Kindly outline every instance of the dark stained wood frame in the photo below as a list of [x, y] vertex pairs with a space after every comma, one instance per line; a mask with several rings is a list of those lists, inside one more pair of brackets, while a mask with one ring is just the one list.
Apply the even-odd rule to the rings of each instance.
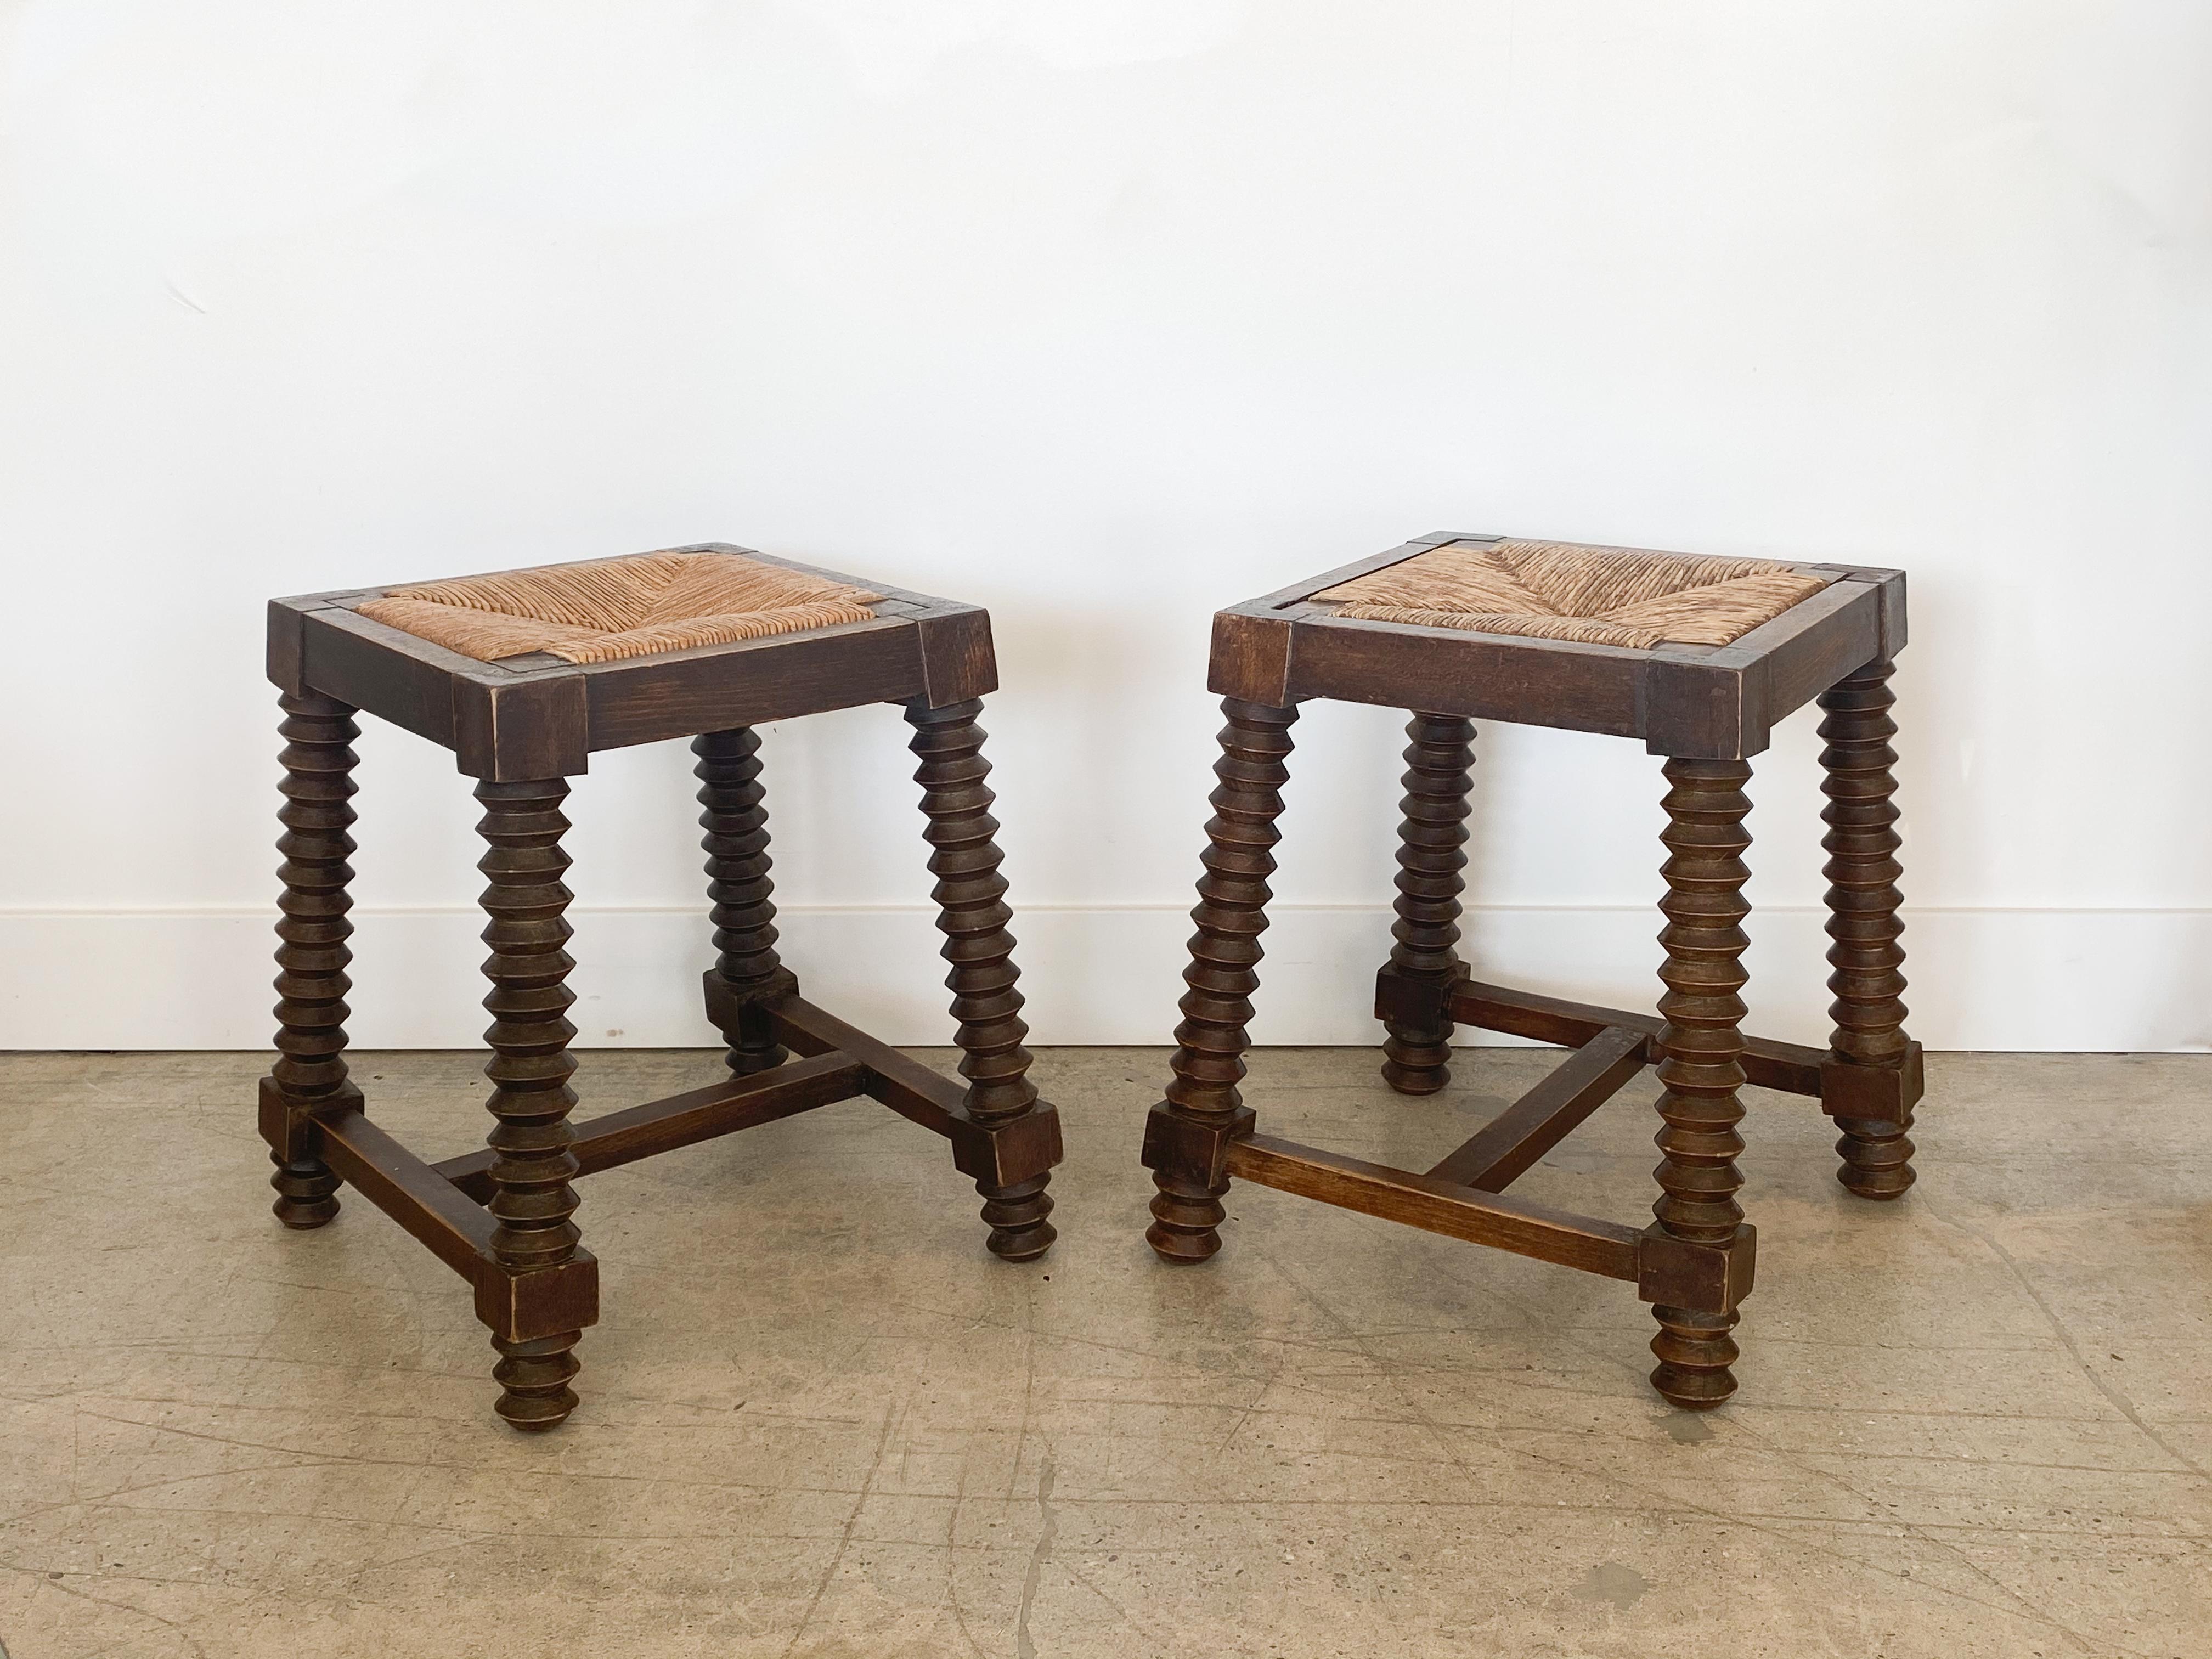
[[[1142, 1158], [1156, 1176], [1149, 1242], [1169, 1263], [1200, 1263], [1219, 1249], [1224, 1197], [1233, 1178], [1633, 1284], [1660, 1321], [1653, 1384], [1674, 1403], [1702, 1410], [1733, 1393], [1731, 1327], [1755, 1276], [1755, 1233], [1735, 1203], [1736, 1081], [1816, 1098], [1842, 1129], [1840, 1182], [1862, 1197], [1893, 1199], [1911, 1184], [1910, 1125], [1924, 1086], [1921, 1048], [1904, 1036], [1887, 676], [1905, 637], [1905, 574], [1893, 569], [1808, 564], [1828, 586], [1728, 647], [1635, 650], [1346, 618], [1314, 593], [1445, 544], [1505, 539], [1440, 532], [1216, 614], [1209, 685], [1224, 698], [1218, 780], [1168, 1097], [1148, 1116]], [[1412, 709], [1405, 822], [1401, 830], [1398, 946], [1377, 975], [1374, 1012], [1390, 1034], [1383, 1076], [1402, 1095], [1442, 1087], [1451, 1027], [1468, 1024], [1574, 1050], [1549, 1076], [1425, 1173], [1394, 1169], [1262, 1134], [1239, 1092], [1292, 726], [1301, 702], [1322, 696]], [[1544, 725], [1637, 738], [1668, 759], [1668, 1017], [1599, 1007], [1475, 981], [1453, 956], [1471, 718]], [[1826, 1049], [1762, 1040], [1739, 1032], [1741, 781], [1777, 721], [1817, 696], [1824, 708], [1835, 1033]], [[1632, 1228], [1510, 1198], [1509, 1186], [1648, 1066], [1665, 1082], [1656, 1223]]]
[[590, 753], [880, 702], [945, 706], [993, 691], [997, 684], [988, 613], [981, 609], [720, 542], [665, 550], [732, 552], [883, 592], [874, 621], [590, 665], [571, 665], [544, 654], [483, 663], [356, 613], [359, 605], [407, 583], [272, 599], [269, 605], [268, 674], [273, 684], [295, 696], [310, 690], [368, 711], [454, 751], [459, 771], [490, 781], [523, 781], [584, 775]]
[[[520, 1429], [552, 1427], [573, 1408], [574, 1340], [598, 1316], [598, 1261], [573, 1240], [526, 1260], [495, 1210], [510, 1201], [526, 1226], [560, 1227], [573, 1203], [564, 1182], [850, 1098], [872, 1098], [949, 1141], [955, 1168], [977, 1182], [996, 1255], [1034, 1260], [1052, 1243], [1047, 1179], [1063, 1155], [1058, 1115], [1028, 1084], [995, 848], [975, 700], [997, 684], [988, 614], [981, 609], [714, 542], [682, 550], [738, 552], [884, 592], [872, 622], [583, 666], [540, 656], [484, 664], [356, 614], [355, 606], [387, 589], [358, 589], [271, 601], [268, 665], [287, 716], [278, 1066], [259, 1089], [259, 1128], [272, 1149], [279, 1219], [297, 1229], [327, 1224], [348, 1182], [474, 1286], [476, 1310], [502, 1355], [501, 1414]], [[711, 848], [758, 831], [744, 858], [710, 860], [718, 901], [768, 917], [764, 818], [758, 815], [752, 725], [874, 702], [901, 703], [915, 727], [941, 919], [955, 962], [953, 1013], [972, 1078], [947, 1079], [806, 1001], [772, 953], [773, 929], [750, 937], [773, 970], [757, 985], [706, 974], [706, 1014], [726, 1035], [736, 1073], [725, 1081], [571, 1125], [514, 1096], [517, 1116], [486, 1149], [428, 1164], [370, 1120], [343, 1062], [353, 714], [365, 710], [451, 749], [488, 804], [554, 810], [592, 750], [679, 738], [699, 738]], [[496, 1024], [493, 1074], [537, 1087], [566, 1083], [565, 1034], [543, 1039], [568, 1003], [526, 976], [502, 986], [495, 945], [493, 1002], [505, 995], [520, 1012]], [[507, 859], [485, 905], [515, 950], [557, 952], [567, 927], [527, 907], [549, 892], [566, 904], [555, 815], [506, 825], [556, 824], [530, 871]], [[550, 1172], [514, 1188], [532, 1158]], [[502, 882], [526, 886], [495, 902]]]
[[1276, 708], [1319, 697], [1403, 707], [1417, 700], [1425, 714], [1570, 728], [1644, 740], [1650, 752], [1685, 758], [1742, 759], [1763, 751], [1777, 722], [1872, 659], [1893, 657], [1906, 641], [1904, 571], [1822, 563], [1800, 567], [1831, 579], [1829, 587], [1724, 647], [1663, 645], [1650, 651], [1350, 618], [1310, 596], [1328, 587], [1450, 544], [1497, 542], [1504, 537], [1439, 532], [1216, 614], [1209, 686], [1217, 694]]

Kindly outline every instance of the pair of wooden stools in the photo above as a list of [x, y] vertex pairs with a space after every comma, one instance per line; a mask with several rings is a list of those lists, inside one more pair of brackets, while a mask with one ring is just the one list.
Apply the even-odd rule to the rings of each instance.
[[[1840, 1127], [1843, 1185], [1870, 1199], [1907, 1188], [1921, 1054], [1904, 1035], [1888, 678], [1905, 633], [1903, 573], [1439, 534], [1216, 615], [1210, 679], [1227, 714], [1170, 1085], [1146, 1121], [1142, 1155], [1157, 1183], [1150, 1243], [1170, 1263], [1212, 1256], [1232, 1176], [1634, 1284], [1659, 1322], [1654, 1387], [1680, 1407], [1710, 1407], [1732, 1395], [1736, 1309], [1753, 1285], [1753, 1235], [1736, 1203], [1744, 1084], [1815, 1096]], [[348, 1182], [468, 1280], [498, 1353], [499, 1413], [520, 1429], [550, 1428], [574, 1409], [574, 1346], [597, 1316], [597, 1261], [580, 1244], [574, 1178], [836, 1101], [867, 1095], [950, 1139], [955, 1167], [975, 1181], [994, 1254], [1027, 1261], [1053, 1243], [1048, 1180], [1062, 1152], [1057, 1115], [1031, 1085], [978, 712], [996, 677], [985, 611], [716, 544], [613, 559], [272, 602], [268, 658], [284, 713], [278, 1059], [260, 1094], [281, 1221], [302, 1230], [328, 1224]], [[1376, 982], [1388, 1083], [1408, 1095], [1442, 1089], [1455, 1024], [1519, 1035], [1577, 1051], [1547, 1079], [1425, 1174], [1389, 1169], [1261, 1135], [1239, 1093], [1296, 705], [1320, 696], [1411, 708], [1394, 948]], [[374, 1124], [344, 1063], [354, 715], [365, 709], [452, 749], [483, 805], [492, 1127], [483, 1152], [425, 1164]], [[1476, 717], [1636, 737], [1666, 759], [1665, 965], [1656, 1018], [1475, 983], [1455, 953]], [[777, 953], [756, 725], [874, 702], [900, 702], [912, 727], [964, 1084], [955, 1084], [807, 1002]], [[733, 1075], [724, 1083], [573, 1125], [562, 800], [592, 751], [678, 738], [693, 739], [717, 955], [704, 994]], [[1816, 696], [1823, 707], [1834, 1036], [1822, 1050], [1741, 1034], [1747, 764], [1777, 720]], [[1662, 1086], [1655, 1222], [1633, 1229], [1510, 1198], [1504, 1188], [1649, 1064]]]

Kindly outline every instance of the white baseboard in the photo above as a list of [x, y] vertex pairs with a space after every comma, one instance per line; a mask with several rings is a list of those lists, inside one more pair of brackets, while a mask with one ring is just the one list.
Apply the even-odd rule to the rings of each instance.
[[[2212, 1046], [2212, 911], [1925, 909], [1906, 911], [1911, 1029], [1931, 1049], [2199, 1051]], [[246, 1049], [269, 1042], [273, 910], [0, 912], [0, 1048]], [[1180, 907], [1027, 908], [1014, 922], [1034, 1042], [1042, 1044], [1159, 1045], [1170, 1041], [1190, 923]], [[698, 975], [712, 959], [703, 917], [690, 908], [572, 908], [580, 1047], [690, 1046], [714, 1041], [700, 1011]], [[789, 908], [781, 916], [785, 955], [813, 1000], [896, 1043], [941, 1044], [951, 1036], [932, 913], [923, 908]], [[351, 1036], [360, 1048], [475, 1048], [483, 1028], [478, 913], [456, 909], [357, 910]], [[1481, 976], [1620, 1007], [1649, 1007], [1656, 995], [1656, 915], [1644, 907], [1496, 908], [1469, 913], [1464, 950]], [[1367, 1007], [1373, 972], [1388, 951], [1389, 914], [1382, 908], [1280, 905], [1273, 913], [1254, 1038], [1261, 1044], [1367, 1044], [1379, 1039]], [[1751, 1027], [1777, 1039], [1824, 1042], [1827, 1027], [1820, 911], [1769, 908], [1752, 918]]]

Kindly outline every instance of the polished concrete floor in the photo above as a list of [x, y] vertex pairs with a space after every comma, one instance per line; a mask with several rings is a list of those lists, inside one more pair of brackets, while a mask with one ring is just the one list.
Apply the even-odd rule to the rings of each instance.
[[[1056, 1250], [1028, 1267], [995, 1261], [941, 1141], [860, 1102], [588, 1179], [580, 1222], [603, 1263], [605, 1319], [583, 1341], [582, 1407], [558, 1433], [526, 1439], [491, 1415], [490, 1352], [462, 1284], [362, 1200], [319, 1233], [287, 1235], [269, 1217], [248, 1054], [0, 1056], [0, 1643], [13, 1657], [899, 1656], [2207, 1656], [2212, 1638], [2212, 1057], [1932, 1058], [1917, 1188], [1899, 1205], [1868, 1206], [1836, 1187], [1826, 1122], [1803, 1102], [1753, 1094], [1745, 1170], [1762, 1253], [1735, 1404], [1707, 1417], [1672, 1413], [1644, 1388], [1650, 1319], [1628, 1287], [1241, 1187], [1222, 1255], [1195, 1271], [1159, 1267], [1139, 1240], [1148, 1182], [1133, 1155], [1163, 1057], [1122, 1050], [1046, 1052], [1037, 1073], [1067, 1120]], [[1420, 1103], [1390, 1097], [1360, 1051], [1263, 1053], [1249, 1093], [1276, 1133], [1424, 1166], [1538, 1075], [1541, 1054], [1469, 1051], [1449, 1092]], [[1636, 1085], [1516, 1190], [1630, 1222], [1649, 1204], [1650, 1087]], [[468, 1055], [368, 1055], [356, 1067], [380, 1118], [432, 1157], [465, 1148], [480, 1133], [480, 1089]], [[690, 1052], [586, 1054], [586, 1113], [713, 1079], [716, 1056]]]

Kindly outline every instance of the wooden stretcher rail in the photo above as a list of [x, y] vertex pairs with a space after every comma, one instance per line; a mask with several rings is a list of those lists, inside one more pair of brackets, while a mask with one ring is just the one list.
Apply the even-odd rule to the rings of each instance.
[[349, 1111], [319, 1120], [325, 1161], [330, 1168], [459, 1273], [474, 1282], [490, 1257], [490, 1239], [497, 1224], [486, 1210], [359, 1111]]
[[948, 1138], [969, 1121], [964, 1110], [965, 1085], [949, 1079], [804, 1000], [794, 995], [767, 1006], [779, 1040], [804, 1055], [819, 1055], [838, 1051], [861, 1068], [858, 1090], [915, 1122]]
[[[638, 1105], [577, 1124], [572, 1149], [581, 1175], [587, 1175], [863, 1094], [864, 1066], [846, 1054], [827, 1051], [766, 1072], [730, 1079], [655, 1102]], [[486, 1148], [428, 1166], [477, 1203], [488, 1201], [494, 1191], [489, 1172], [495, 1154]]]
[[1488, 1193], [1501, 1193], [1645, 1067], [1649, 1038], [1644, 1032], [1613, 1026], [1589, 1040], [1536, 1086], [1428, 1172], [1430, 1177]]
[[1226, 1169], [1232, 1176], [1441, 1234], [1619, 1279], [1638, 1281], [1643, 1235], [1634, 1230], [1500, 1195], [1480, 1193], [1454, 1182], [1382, 1166], [1266, 1136], [1255, 1135], [1230, 1143]]
[[[1656, 1016], [1585, 1005], [1469, 980], [1459, 982], [1449, 998], [1450, 1018], [1457, 1023], [1528, 1037], [1543, 1042], [1579, 1048], [1612, 1028], [1622, 1028], [1656, 1037], [1664, 1023]], [[1754, 1085], [1814, 1097], [1821, 1095], [1821, 1067], [1829, 1057], [1826, 1050], [1753, 1037], [1747, 1039], [1741, 1062], [1747, 1081]]]

